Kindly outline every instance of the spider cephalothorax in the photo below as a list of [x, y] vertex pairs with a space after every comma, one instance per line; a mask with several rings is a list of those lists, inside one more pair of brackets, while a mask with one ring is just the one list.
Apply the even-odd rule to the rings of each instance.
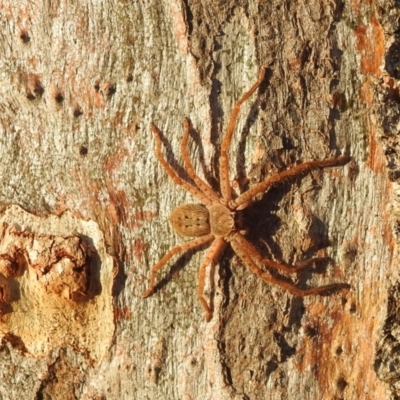
[[161, 149], [162, 144], [159, 129], [152, 123], [151, 128], [155, 137], [157, 158], [173, 181], [196, 197], [202, 204], [185, 204], [177, 207], [171, 212], [170, 220], [172, 227], [178, 234], [196, 238], [170, 250], [151, 270], [150, 284], [143, 296], [147, 297], [154, 292], [157, 273], [174, 255], [200, 246], [211, 242], [209, 251], [200, 267], [199, 275], [198, 294], [199, 299], [205, 311], [207, 322], [212, 316], [212, 301], [209, 305], [204, 297], [205, 275], [206, 266], [217, 260], [226, 244], [230, 243], [234, 251], [248, 268], [256, 275], [264, 281], [274, 283], [285, 288], [295, 295], [304, 296], [314, 294], [321, 294], [336, 290], [348, 288], [349, 284], [339, 283], [305, 289], [301, 289], [289, 281], [278, 278], [262, 269], [262, 267], [290, 273], [297, 272], [327, 258], [314, 258], [297, 265], [287, 265], [263, 258], [253, 245], [245, 238], [244, 233], [236, 223], [236, 212], [245, 208], [250, 205], [257, 194], [262, 193], [277, 184], [306, 175], [313, 170], [336, 166], [343, 166], [351, 159], [347, 156], [316, 161], [309, 161], [277, 174], [253, 186], [245, 192], [233, 199], [229, 178], [229, 163], [228, 152], [241, 105], [245, 102], [264, 80], [265, 72], [263, 68], [257, 81], [242, 97], [235, 105], [225, 134], [221, 146], [221, 153], [219, 161], [220, 183], [220, 194], [198, 176], [194, 170], [186, 147], [190, 128], [188, 120], [184, 119], [184, 133], [181, 145], [181, 151], [186, 171], [195, 184], [193, 185], [181, 179], [163, 156]]

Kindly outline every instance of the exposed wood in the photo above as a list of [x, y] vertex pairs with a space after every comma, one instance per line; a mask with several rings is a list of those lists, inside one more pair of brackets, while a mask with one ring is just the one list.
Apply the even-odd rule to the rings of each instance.
[[[23, 228], [42, 235], [81, 235], [96, 245], [102, 290], [98, 298], [78, 307], [93, 307], [93, 313], [83, 312], [90, 321], [93, 347], [73, 342], [72, 334], [46, 318], [46, 326], [58, 333], [27, 342], [8, 320], [29, 321], [35, 311], [23, 297], [12, 302], [13, 313], [2, 316], [0, 399], [251, 399], [400, 399], [399, 330], [398, 300], [400, 296], [398, 250], [400, 212], [398, 204], [399, 154], [398, 21], [400, 8], [395, 0], [349, 1], [232, 0], [66, 1], [3, 0], [0, 5], [0, 183], [1, 221], [22, 226], [18, 219], [24, 213]], [[243, 107], [230, 151], [231, 178], [237, 194], [268, 177], [305, 161], [352, 155], [349, 165], [316, 172], [295, 183], [269, 190], [245, 216], [249, 230], [248, 240], [267, 258], [293, 264], [314, 257], [331, 257], [331, 261], [297, 275], [302, 288], [347, 281], [351, 286], [350, 292], [299, 298], [252, 275], [227, 246], [219, 264], [207, 270], [215, 278], [214, 318], [206, 324], [197, 295], [197, 275], [205, 249], [170, 263], [158, 276], [160, 290], [144, 300], [151, 266], [184, 239], [175, 235], [167, 222], [172, 208], [195, 200], [172, 182], [155, 157], [151, 121], [161, 129], [167, 157], [181, 179], [187, 179], [179, 151], [185, 116], [191, 121], [189, 149], [196, 171], [218, 191], [218, 163], [222, 134], [235, 101], [255, 82], [262, 67], [267, 67], [267, 79]], [[19, 295], [26, 296], [24, 276], [14, 278], [22, 285]], [[83, 332], [86, 321], [74, 321]], [[42, 351], [33, 351], [42, 342]]]

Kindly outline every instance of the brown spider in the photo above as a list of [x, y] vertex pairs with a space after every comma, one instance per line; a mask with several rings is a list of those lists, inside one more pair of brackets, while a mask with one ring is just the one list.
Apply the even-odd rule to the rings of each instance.
[[181, 144], [181, 153], [186, 171], [196, 186], [182, 180], [163, 156], [161, 148], [162, 143], [159, 129], [153, 124], [149, 125], [155, 136], [155, 152], [157, 158], [173, 181], [196, 197], [203, 204], [184, 204], [175, 208], [171, 213], [170, 220], [172, 227], [179, 235], [197, 238], [173, 248], [157, 263], [151, 268], [150, 283], [148, 289], [144, 292], [143, 297], [151, 296], [155, 289], [155, 282], [158, 271], [175, 255], [203, 245], [207, 243], [211, 243], [209, 250], [200, 267], [198, 289], [198, 297], [205, 311], [206, 322], [211, 319], [213, 312], [212, 302], [209, 306], [204, 297], [205, 275], [207, 266], [211, 263], [217, 261], [227, 242], [231, 244], [234, 251], [242, 261], [253, 273], [264, 281], [276, 284], [299, 296], [318, 294], [348, 288], [349, 284], [339, 283], [312, 288], [302, 289], [296, 286], [291, 282], [280, 279], [264, 271], [260, 266], [264, 266], [279, 271], [294, 273], [312, 265], [316, 262], [326, 260], [326, 257], [316, 257], [296, 265], [286, 265], [263, 258], [253, 245], [244, 237], [244, 233], [235, 222], [235, 212], [243, 209], [250, 205], [257, 194], [264, 192], [276, 184], [298, 177], [302, 177], [313, 170], [336, 166], [342, 166], [349, 162], [350, 157], [346, 156], [318, 161], [311, 161], [303, 163], [273, 176], [253, 186], [245, 192], [233, 199], [229, 178], [229, 164], [228, 153], [241, 105], [251, 96], [264, 80], [265, 74], [265, 68], [263, 68], [257, 81], [235, 104], [226, 132], [221, 145], [221, 152], [219, 163], [221, 196], [196, 174], [186, 148], [190, 127], [188, 119], [184, 119], [184, 132]]

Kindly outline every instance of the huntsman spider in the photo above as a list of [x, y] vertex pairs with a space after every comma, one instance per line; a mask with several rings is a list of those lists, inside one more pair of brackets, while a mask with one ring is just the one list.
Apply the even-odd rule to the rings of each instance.
[[173, 256], [210, 243], [208, 252], [200, 266], [198, 286], [198, 297], [205, 312], [205, 318], [208, 322], [213, 316], [213, 302], [207, 303], [204, 293], [207, 266], [218, 260], [226, 244], [229, 243], [244, 265], [263, 281], [278, 285], [286, 289], [293, 294], [299, 296], [318, 295], [349, 288], [347, 283], [337, 283], [304, 289], [297, 286], [292, 282], [275, 276], [262, 268], [288, 273], [296, 273], [320, 261], [325, 261], [327, 257], [316, 257], [295, 265], [289, 265], [264, 258], [254, 246], [245, 238], [244, 233], [237, 225], [235, 216], [237, 212], [251, 205], [255, 196], [280, 183], [302, 177], [314, 170], [337, 166], [343, 166], [349, 162], [349, 156], [304, 162], [287, 170], [276, 174], [252, 186], [248, 190], [236, 197], [230, 184], [229, 173], [229, 159], [228, 152], [232, 139], [241, 106], [256, 90], [264, 80], [266, 69], [262, 68], [258, 79], [255, 83], [235, 104], [224, 136], [222, 141], [219, 162], [220, 194], [196, 174], [187, 149], [190, 126], [188, 119], [183, 119], [184, 131], [181, 143], [181, 152], [184, 165], [187, 173], [194, 183], [194, 185], [180, 178], [177, 173], [162, 154], [162, 148], [161, 131], [153, 124], [149, 125], [155, 137], [155, 153], [158, 160], [175, 184], [181, 187], [193, 195], [201, 204], [184, 204], [177, 207], [171, 212], [170, 221], [173, 229], [180, 235], [195, 238], [172, 249], [165, 255], [151, 268], [149, 288], [143, 293], [143, 297], [147, 297], [154, 293], [156, 285], [156, 278], [159, 271]]

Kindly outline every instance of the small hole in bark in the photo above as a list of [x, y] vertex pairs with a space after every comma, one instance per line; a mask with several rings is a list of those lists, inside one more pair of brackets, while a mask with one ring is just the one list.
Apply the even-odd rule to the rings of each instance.
[[27, 89], [27, 96], [28, 100], [34, 100], [38, 97], [40, 97], [42, 96], [44, 92], [44, 88], [41, 85], [39, 81], [35, 81], [37, 82], [33, 82], [33, 85], [29, 85]]
[[34, 92], [38, 97], [42, 96], [44, 92], [44, 88], [38, 83], [35, 85]]
[[23, 43], [28, 43], [30, 41], [30, 37], [28, 33], [25, 31], [24, 31], [20, 34], [20, 38]]
[[75, 118], [77, 118], [83, 114], [83, 110], [82, 112], [81, 108], [78, 107], [74, 109], [73, 114]]
[[103, 95], [108, 99], [109, 99], [115, 94], [116, 90], [116, 85], [110, 82], [106, 82], [100, 86], [100, 90]]
[[343, 378], [339, 378], [337, 381], [336, 385], [339, 391], [341, 392], [345, 389], [348, 384]]
[[306, 326], [305, 331], [306, 335], [309, 337], [314, 337], [316, 336], [318, 332], [316, 328], [312, 326]]
[[84, 156], [87, 155], [88, 151], [87, 147], [82, 145], [79, 150], [80, 155]]
[[55, 96], [55, 101], [60, 104], [64, 101], [64, 95], [63, 97], [62, 93], [57, 93]]

